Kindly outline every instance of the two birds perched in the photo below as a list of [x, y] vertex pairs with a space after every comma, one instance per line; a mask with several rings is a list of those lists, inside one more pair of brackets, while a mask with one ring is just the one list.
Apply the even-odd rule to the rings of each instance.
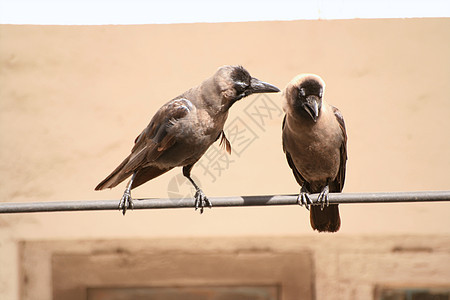
[[[108, 176], [94, 190], [99, 190], [114, 187], [131, 176], [119, 205], [125, 215], [127, 208], [132, 208], [131, 188], [132, 189], [176, 167], [182, 167], [183, 174], [195, 187], [195, 208], [202, 212], [205, 206], [211, 207], [211, 203], [200, 188], [191, 177], [191, 169], [213, 143], [220, 138], [227, 151], [231, 154], [231, 146], [225, 135], [223, 128], [230, 108], [236, 101], [255, 93], [269, 93], [281, 91], [276, 87], [253, 77], [241, 66], [223, 66], [211, 77], [163, 105], [155, 114], [148, 125], [136, 139], [130, 155]], [[286, 115], [283, 121], [283, 146], [288, 162], [301, 189], [298, 199], [299, 204], [311, 207], [311, 226], [318, 231], [337, 231], [340, 225], [339, 212], [336, 204], [328, 205], [328, 192], [341, 192], [344, 183], [346, 156], [346, 140], [345, 127], [342, 116], [337, 109], [327, 104], [323, 99], [324, 82], [317, 75], [302, 75], [295, 78], [288, 84], [283, 94]], [[320, 193], [318, 200], [322, 205], [312, 205], [308, 193]]]

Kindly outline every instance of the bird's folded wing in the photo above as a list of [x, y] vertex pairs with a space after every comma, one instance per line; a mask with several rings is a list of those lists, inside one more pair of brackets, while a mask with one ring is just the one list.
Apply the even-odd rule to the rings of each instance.
[[331, 185], [329, 190], [335, 192], [340, 192], [342, 191], [345, 179], [346, 168], [347, 154], [347, 137], [345, 123], [342, 115], [340, 111], [336, 107], [332, 107], [335, 117], [338, 122], [342, 132], [343, 136], [343, 141], [340, 148], [340, 165], [338, 173], [333, 185], [334, 185], [334, 189]]
[[[302, 175], [300, 173], [296, 167], [290, 154], [287, 150], [284, 143], [284, 139], [283, 142], [283, 150], [285, 153], [287, 161], [289, 166], [292, 170], [295, 178], [298, 184], [302, 186], [306, 181]], [[282, 129], [284, 132], [285, 128], [286, 120], [286, 116], [285, 116], [282, 123]]]
[[192, 111], [193, 107], [192, 103], [189, 100], [181, 98], [172, 100], [160, 108], [153, 117], [149, 124], [135, 140], [135, 144], [131, 152], [130, 158], [126, 166], [124, 171], [127, 172], [133, 171], [150, 163], [155, 160], [168, 149], [176, 143], [175, 135], [169, 132], [169, 128], [178, 120], [187, 116]]

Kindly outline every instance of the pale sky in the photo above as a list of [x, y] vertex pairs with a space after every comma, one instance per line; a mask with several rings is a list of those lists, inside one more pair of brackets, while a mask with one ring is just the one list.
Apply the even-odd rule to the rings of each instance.
[[196, 0], [187, 1], [179, 0], [45, 0], [0, 0], [0, 24], [40, 24], [83, 25], [118, 24], [155, 24], [178, 23], [211, 22], [228, 22], [280, 20], [319, 19], [385, 18], [436, 17], [450, 17], [450, 0], [315, 0], [303, 1], [285, 0]]

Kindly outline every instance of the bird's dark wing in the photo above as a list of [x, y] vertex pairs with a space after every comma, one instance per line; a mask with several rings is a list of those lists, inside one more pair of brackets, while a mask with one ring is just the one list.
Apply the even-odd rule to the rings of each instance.
[[[283, 150], [286, 156], [287, 161], [289, 166], [292, 170], [295, 178], [297, 182], [300, 186], [303, 186], [304, 185], [306, 181], [304, 178], [297, 169], [295, 165], [289, 152], [287, 151], [283, 139]], [[282, 128], [284, 131], [286, 119], [286, 116], [285, 116], [282, 123]]]
[[165, 169], [161, 169], [155, 166], [147, 166], [149, 167], [140, 168], [135, 177], [132, 183], [131, 189], [133, 189], [148, 181], [161, 175], [170, 170], [172, 168]]
[[173, 99], [160, 108], [153, 117], [149, 124], [135, 140], [135, 144], [131, 151], [130, 155], [107, 177], [94, 189], [98, 190], [114, 187], [138, 170], [133, 186], [133, 188], [171, 169], [164, 169], [164, 170], [151, 166], [151, 162], [156, 160], [161, 154], [175, 144], [176, 140], [174, 135], [168, 132], [169, 128], [178, 120], [188, 115], [193, 108], [192, 104], [188, 99]]
[[336, 107], [332, 107], [335, 117], [338, 122], [342, 132], [343, 137], [343, 141], [340, 148], [340, 165], [338, 173], [336, 178], [330, 185], [330, 191], [335, 192], [341, 192], [343, 188], [345, 180], [346, 167], [347, 155], [347, 137], [345, 123], [342, 115], [340, 111]]
[[159, 109], [152, 119], [149, 124], [135, 140], [135, 144], [131, 152], [131, 158], [124, 169], [127, 173], [154, 161], [166, 150], [175, 144], [176, 140], [173, 134], [168, 133], [168, 129], [178, 120], [188, 115], [193, 108], [192, 104], [189, 100], [181, 98], [170, 101]]

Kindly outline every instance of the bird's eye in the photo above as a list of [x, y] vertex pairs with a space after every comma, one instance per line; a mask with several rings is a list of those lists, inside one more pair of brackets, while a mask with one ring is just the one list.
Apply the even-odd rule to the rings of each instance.
[[322, 98], [323, 94], [323, 89], [320, 89], [319, 93], [319, 97]]
[[241, 82], [237, 82], [234, 87], [236, 91], [237, 94], [241, 94], [246, 90], [247, 86], [245, 83]]
[[304, 88], [300, 88], [300, 92], [301, 96], [305, 97], [306, 96], [306, 92]]

